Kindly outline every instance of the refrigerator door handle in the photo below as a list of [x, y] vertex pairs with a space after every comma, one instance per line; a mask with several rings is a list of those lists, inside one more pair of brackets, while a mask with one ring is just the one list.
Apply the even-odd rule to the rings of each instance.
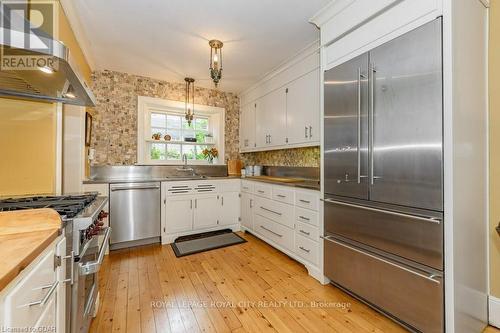
[[369, 64], [369, 69], [370, 75], [369, 73], [370, 97], [370, 108], [369, 106], [370, 113], [369, 118], [370, 146], [369, 150], [370, 160], [370, 185], [374, 185], [374, 95], [375, 75], [376, 71], [373, 64]]
[[347, 248], [351, 250], [372, 258], [379, 261], [405, 271], [409, 273], [413, 274], [437, 284], [441, 284], [441, 281], [436, 279], [440, 279], [443, 277], [440, 275], [435, 273], [425, 274], [410, 268], [385, 259], [381, 257], [373, 255], [367, 252], [360, 250], [349, 245], [345, 243], [340, 242], [331, 236], [321, 236], [319, 237], [325, 240], [337, 244]]
[[321, 199], [325, 202], [330, 203], [356, 208], [372, 211], [401, 217], [414, 219], [423, 221], [428, 222], [439, 224], [441, 223], [441, 219], [433, 217], [424, 217], [416, 215], [412, 215], [408, 214], [385, 210], [380, 209], [376, 208], [358, 205], [342, 202], [330, 199]]
[[361, 143], [361, 68], [358, 67], [358, 84], [357, 88], [358, 90], [357, 111], [357, 118], [358, 116], [357, 123], [357, 181], [359, 185], [361, 182], [361, 174], [360, 176], [361, 168], [361, 151], [360, 147]]

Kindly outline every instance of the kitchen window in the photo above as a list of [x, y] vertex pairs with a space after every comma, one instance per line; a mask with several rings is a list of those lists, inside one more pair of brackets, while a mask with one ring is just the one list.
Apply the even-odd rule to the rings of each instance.
[[184, 115], [184, 103], [146, 97], [139, 97], [138, 110], [138, 164], [180, 164], [184, 153], [190, 164], [208, 164], [202, 153], [203, 149], [215, 147], [219, 152], [219, 162], [223, 162], [224, 151], [223, 136], [223, 125], [224, 109], [200, 105], [195, 105], [195, 117], [191, 124], [186, 121]]

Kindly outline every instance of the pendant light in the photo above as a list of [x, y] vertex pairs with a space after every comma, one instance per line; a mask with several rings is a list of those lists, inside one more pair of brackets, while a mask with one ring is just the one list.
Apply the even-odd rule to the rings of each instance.
[[210, 40], [209, 43], [211, 49], [210, 52], [210, 75], [217, 88], [219, 82], [222, 77], [222, 54], [221, 50], [223, 46], [222, 42], [218, 40]]
[[191, 124], [194, 118], [194, 85], [195, 79], [186, 77], [185, 80], [185, 118], [187, 121], [189, 126], [191, 126]]

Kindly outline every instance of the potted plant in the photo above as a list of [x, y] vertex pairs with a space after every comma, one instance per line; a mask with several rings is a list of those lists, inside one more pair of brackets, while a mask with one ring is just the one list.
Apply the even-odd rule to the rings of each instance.
[[153, 139], [156, 140], [160, 140], [162, 135], [161, 133], [153, 133], [152, 136]]
[[219, 154], [217, 148], [214, 147], [210, 149], [206, 148], [202, 151], [203, 156], [206, 158], [209, 164], [213, 164], [214, 157], [215, 158], [217, 158]]

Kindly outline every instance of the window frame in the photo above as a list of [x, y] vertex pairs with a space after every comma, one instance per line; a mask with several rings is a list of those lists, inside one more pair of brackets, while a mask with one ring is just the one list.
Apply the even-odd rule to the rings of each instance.
[[[182, 116], [184, 115], [184, 102], [168, 100], [150, 97], [138, 96], [137, 133], [137, 164], [146, 165], [178, 165], [182, 164], [182, 160], [151, 160], [151, 145], [155, 143], [150, 136], [151, 124], [151, 113], [158, 113], [176, 114]], [[214, 164], [224, 165], [224, 137], [225, 109], [223, 108], [195, 104], [195, 116], [197, 116], [209, 118], [209, 125], [208, 132], [212, 132], [214, 139], [212, 146], [216, 147], [219, 152], [219, 157]], [[207, 165], [209, 161], [203, 160], [188, 160], [189, 164]], [[165, 144], [169, 144], [161, 139], [158, 143]], [[183, 141], [174, 141], [174, 144], [178, 143], [183, 145]], [[203, 143], [197, 143], [198, 146], [203, 146]], [[185, 147], [193, 144], [189, 144], [184, 143]]]

